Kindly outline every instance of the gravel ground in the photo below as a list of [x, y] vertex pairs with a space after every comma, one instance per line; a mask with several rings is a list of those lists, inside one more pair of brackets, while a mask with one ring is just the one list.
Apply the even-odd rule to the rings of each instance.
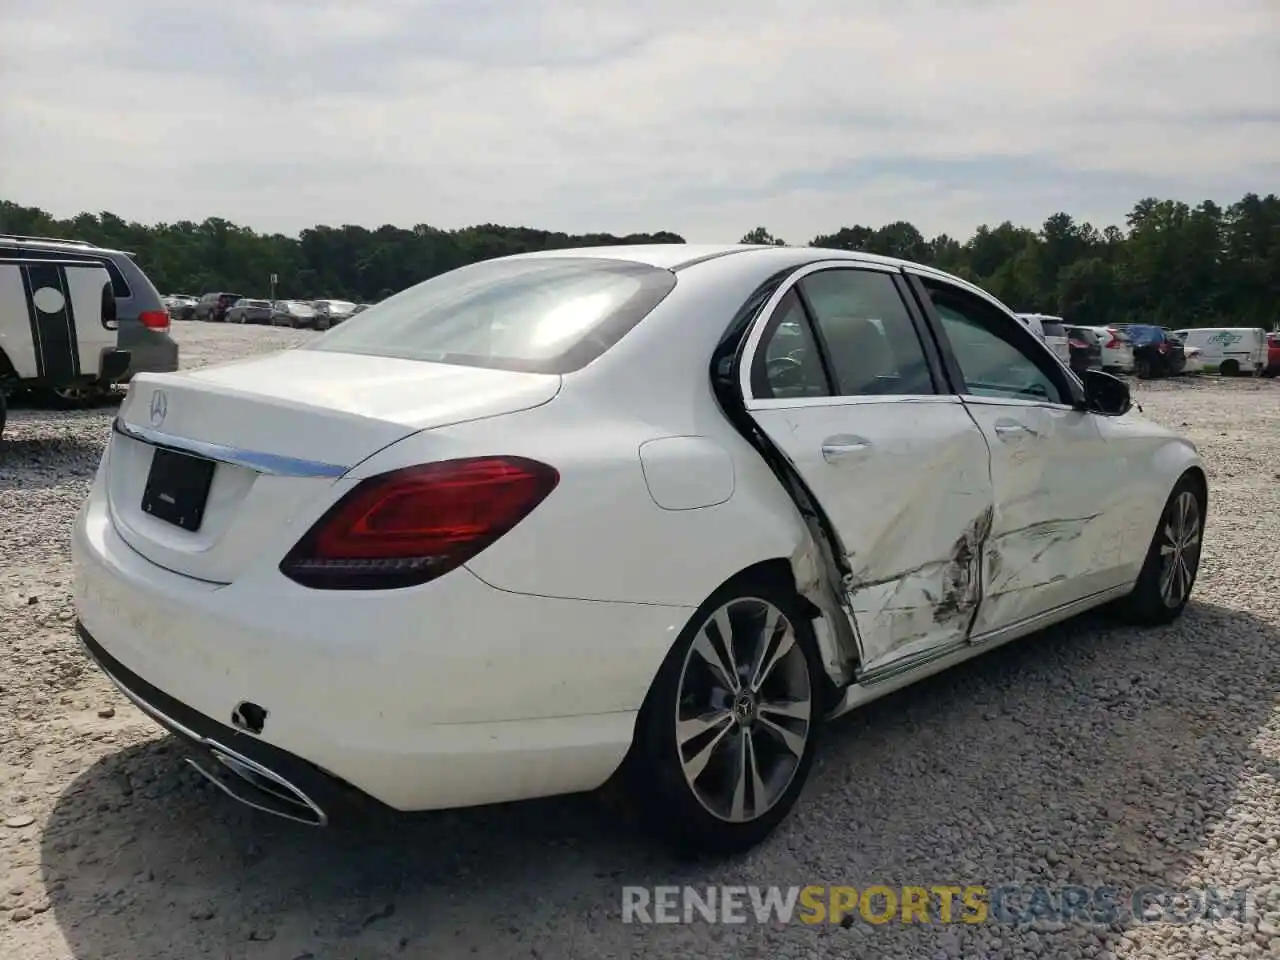
[[[574, 798], [439, 815], [345, 833], [313, 831], [257, 815], [215, 794], [177, 763], [175, 744], [111, 689], [79, 652], [73, 636], [67, 533], [107, 437], [110, 408], [76, 413], [16, 410], [0, 451], [0, 790], [0, 957], [28, 960], [221, 957], [344, 960], [396, 957], [564, 958], [1039, 957], [1274, 957], [1280, 954], [1280, 519], [1275, 491], [1280, 475], [1280, 383], [1201, 380], [1138, 386], [1147, 415], [1190, 434], [1205, 453], [1211, 478], [1211, 521], [1196, 599], [1176, 626], [1138, 633], [1094, 616], [1013, 645], [880, 702], [833, 725], [801, 805], [772, 841], [743, 859], [715, 867], [673, 863], [648, 846], [597, 798]], [[1020, 884], [1118, 887], [1122, 898], [1141, 886], [1250, 888], [1250, 913], [1240, 922], [910, 926], [626, 925], [619, 921], [622, 885], [711, 884]], [[185, 363], [198, 364], [299, 342], [308, 333], [188, 324], [177, 327]]]

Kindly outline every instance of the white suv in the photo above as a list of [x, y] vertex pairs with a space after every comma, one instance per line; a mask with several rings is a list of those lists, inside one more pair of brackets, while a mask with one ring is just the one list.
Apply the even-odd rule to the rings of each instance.
[[1063, 318], [1039, 314], [1031, 314], [1019, 313], [1018, 317], [1049, 346], [1064, 364], [1070, 367], [1070, 349]]

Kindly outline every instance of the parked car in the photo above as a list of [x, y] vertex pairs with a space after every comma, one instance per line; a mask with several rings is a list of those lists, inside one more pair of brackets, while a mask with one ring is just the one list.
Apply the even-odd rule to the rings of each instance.
[[274, 309], [271, 301], [260, 299], [240, 298], [225, 313], [225, 322], [232, 323], [241, 323], [268, 324], [272, 322]]
[[1066, 328], [1062, 318], [1038, 314], [1021, 313], [1017, 315], [1031, 330], [1045, 342], [1064, 364], [1069, 366], [1071, 361], [1071, 355]]
[[1195, 583], [1206, 507], [1206, 475], [1193, 444], [1134, 413], [1125, 381], [1092, 369], [1077, 379], [1011, 311], [972, 284], [928, 267], [846, 250], [669, 244], [547, 251], [479, 262], [417, 284], [306, 345], [227, 364], [135, 379], [72, 533], [79, 635], [92, 658], [138, 705], [188, 743], [197, 769], [233, 797], [307, 824], [335, 823], [354, 808], [439, 809], [594, 789], [615, 776], [654, 825], [680, 845], [732, 854], [765, 838], [800, 796], [825, 719], [1049, 624], [1115, 600], [1135, 622], [1164, 625], [1180, 615]]
[[226, 312], [238, 301], [242, 298], [240, 294], [220, 292], [212, 292], [203, 295], [193, 309], [193, 319], [202, 321], [221, 322], [225, 320]]
[[[283, 300], [274, 302], [270, 322], [274, 325], [281, 325], [293, 327], [317, 327], [317, 314], [314, 308], [309, 303], [295, 300]], [[329, 325], [326, 318], [325, 329]]]
[[1195, 347], [1184, 347], [1184, 353], [1185, 361], [1183, 371], [1184, 374], [1196, 374], [1201, 373], [1205, 369], [1202, 354], [1200, 349]]
[[1135, 374], [1142, 379], [1175, 376], [1185, 372], [1185, 350], [1182, 341], [1165, 329], [1154, 325], [1130, 324], [1123, 327], [1124, 333], [1129, 339], [1133, 350]]
[[163, 298], [163, 302], [171, 320], [190, 320], [198, 298], [183, 294], [173, 294]]
[[348, 319], [357, 312], [357, 305], [350, 301], [326, 299], [312, 301], [312, 305], [317, 314], [327, 319], [330, 325], [336, 325]]
[[1191, 328], [1176, 331], [1176, 335], [1183, 341], [1186, 346], [1199, 348], [1204, 366], [1209, 369], [1215, 369], [1225, 376], [1235, 376], [1242, 373], [1253, 375], [1261, 374], [1268, 364], [1268, 344], [1266, 332], [1260, 328]]
[[1082, 375], [1088, 369], [1103, 369], [1103, 351], [1101, 338], [1092, 328], [1075, 326], [1066, 328], [1070, 353], [1069, 367], [1078, 375]]
[[53, 392], [65, 405], [78, 405], [91, 402], [106, 392], [115, 383], [127, 383], [137, 372], [167, 372], [179, 369], [178, 345], [170, 335], [170, 319], [159, 293], [129, 252], [96, 246], [86, 241], [5, 234], [0, 234], [0, 256], [11, 259], [24, 258], [73, 263], [93, 262], [102, 265], [111, 279], [117, 326], [116, 348], [128, 354], [128, 367], [120, 374], [101, 369], [95, 382], [55, 388]]
[[1086, 328], [1097, 334], [1101, 345], [1102, 368], [1107, 371], [1127, 373], [1133, 372], [1134, 366], [1133, 349], [1124, 331], [1113, 326], [1092, 326]]
[[113, 381], [125, 372], [130, 356], [118, 349], [118, 328], [111, 277], [100, 261], [90, 260], [79, 262], [0, 254], [0, 434], [7, 420], [7, 397], [17, 389], [62, 390], [91, 387], [102, 380]]
[[1264, 371], [1264, 375], [1270, 377], [1274, 377], [1280, 374], [1280, 333], [1270, 333], [1267, 335], [1268, 347], [1268, 360], [1267, 365]]

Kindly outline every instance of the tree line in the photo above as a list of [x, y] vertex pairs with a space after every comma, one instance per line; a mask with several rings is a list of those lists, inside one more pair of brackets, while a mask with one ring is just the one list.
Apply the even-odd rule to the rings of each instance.
[[[1006, 222], [981, 226], [965, 241], [944, 234], [928, 239], [912, 224], [903, 220], [875, 228], [857, 225], [813, 238], [808, 245], [865, 251], [930, 264], [981, 285], [1016, 310], [1059, 314], [1078, 324], [1146, 322], [1170, 326], [1256, 326], [1280, 330], [1280, 197], [1251, 193], [1225, 208], [1209, 200], [1193, 206], [1175, 200], [1143, 199], [1125, 217], [1125, 227], [1098, 228], [1062, 212], [1050, 216], [1038, 230]], [[296, 237], [259, 233], [220, 218], [151, 225], [129, 222], [107, 211], [60, 221], [41, 209], [0, 200], [0, 233], [76, 238], [132, 252], [161, 292], [235, 291], [247, 296], [267, 296], [271, 274], [278, 275], [277, 296], [302, 298], [331, 297], [371, 302], [445, 271], [480, 260], [521, 252], [579, 246], [685, 241], [675, 233], [580, 235], [488, 224], [447, 231], [421, 223], [411, 228], [316, 225]], [[742, 243], [784, 244], [762, 226], [743, 236]]]

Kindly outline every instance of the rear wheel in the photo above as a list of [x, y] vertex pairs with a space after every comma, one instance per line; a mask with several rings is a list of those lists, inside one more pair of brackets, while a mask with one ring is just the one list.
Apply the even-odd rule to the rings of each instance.
[[1122, 601], [1122, 612], [1133, 622], [1144, 625], [1159, 625], [1168, 623], [1180, 616], [1188, 601], [1198, 573], [1206, 507], [1204, 489], [1194, 476], [1184, 475], [1172, 491], [1160, 518], [1141, 571], [1132, 593]]
[[752, 573], [731, 581], [706, 601], [680, 635], [658, 673], [639, 718], [628, 771], [629, 790], [651, 825], [680, 851], [728, 855], [746, 850], [762, 841], [790, 811], [803, 786], [813, 759], [815, 736], [824, 713], [822, 677], [811, 625], [798, 611], [793, 591], [781, 577]]
[[55, 406], [61, 409], [78, 409], [87, 407], [95, 403], [105, 395], [107, 389], [102, 385], [97, 383], [77, 384], [53, 388], [49, 391]]
[[1134, 372], [1137, 377], [1141, 379], [1150, 379], [1152, 374], [1150, 361], [1144, 359], [1136, 359], [1134, 366]]
[[1237, 376], [1240, 372], [1240, 366], [1237, 360], [1230, 359], [1223, 362], [1220, 367], [1221, 374], [1225, 376]]

